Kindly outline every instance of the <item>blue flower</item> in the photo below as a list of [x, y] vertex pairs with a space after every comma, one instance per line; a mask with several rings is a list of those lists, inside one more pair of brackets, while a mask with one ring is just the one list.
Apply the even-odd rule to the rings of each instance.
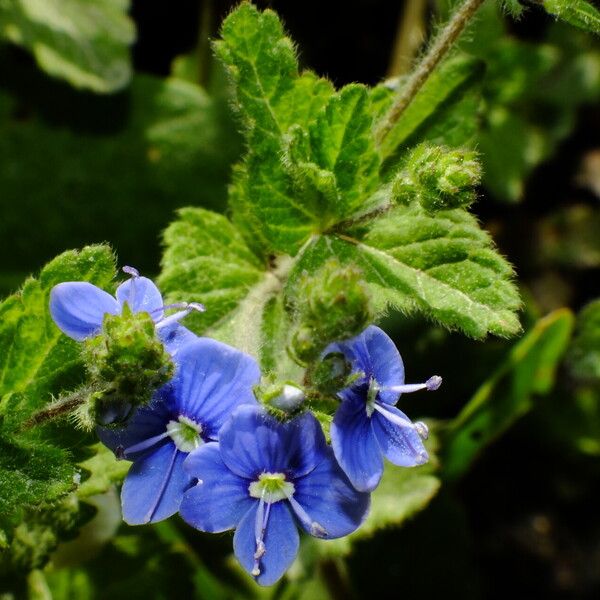
[[219, 443], [209, 443], [192, 452], [183, 465], [190, 475], [198, 479], [198, 483], [186, 492], [180, 508], [180, 514], [186, 522], [203, 531], [220, 532], [235, 528], [234, 552], [241, 565], [262, 585], [271, 585], [281, 577], [296, 556], [299, 544], [298, 525], [311, 535], [322, 538], [342, 537], [357, 529], [367, 514], [370, 496], [355, 490], [339, 467], [315, 417], [308, 412], [284, 424], [265, 413], [261, 407], [244, 407], [238, 409], [221, 430]]
[[395, 465], [409, 467], [423, 464], [428, 461], [428, 455], [421, 438], [427, 438], [427, 427], [422, 423], [412, 423], [406, 415], [395, 407], [400, 395], [424, 389], [435, 390], [441, 385], [442, 378], [434, 375], [424, 384], [404, 384], [404, 366], [400, 355], [391, 339], [379, 327], [371, 326], [358, 336], [350, 340], [330, 345], [324, 354], [341, 352], [350, 363], [357, 378], [354, 384], [338, 393], [342, 402], [334, 417], [331, 428], [332, 447], [339, 463], [357, 490], [371, 491], [377, 487], [383, 472], [383, 455]]
[[219, 430], [235, 408], [244, 404], [256, 404], [252, 387], [259, 382], [260, 369], [252, 357], [222, 343], [205, 338], [198, 338], [179, 350], [174, 360], [176, 367], [174, 378], [157, 391], [151, 404], [138, 410], [124, 429], [98, 428], [99, 438], [119, 457], [134, 461], [123, 485], [121, 497], [124, 521], [132, 525], [159, 521], [176, 513], [185, 490], [190, 486], [192, 479], [182, 468], [184, 460], [192, 450], [219, 439]]
[[[131, 267], [124, 267], [123, 271], [131, 275], [130, 279], [119, 286], [116, 292], [116, 298], [89, 282], [66, 282], [58, 284], [52, 289], [50, 297], [50, 311], [54, 321], [61, 331], [76, 341], [81, 341], [98, 334], [101, 330], [105, 314], [120, 315], [126, 302], [132, 312], [148, 312], [156, 324], [156, 328], [168, 352], [173, 355], [185, 344], [194, 340], [196, 336], [186, 328], [178, 324], [179, 320], [194, 310], [204, 311], [203, 305], [192, 303], [183, 303], [164, 307], [162, 296], [155, 284], [148, 278], [140, 277], [138, 272]], [[169, 316], [165, 316], [165, 309], [177, 308], [182, 310]]]

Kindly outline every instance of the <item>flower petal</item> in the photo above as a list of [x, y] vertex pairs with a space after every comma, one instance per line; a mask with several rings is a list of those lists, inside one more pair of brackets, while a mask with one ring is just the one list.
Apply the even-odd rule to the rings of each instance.
[[183, 462], [187, 455], [179, 451], [169, 438], [153, 448], [140, 458], [136, 460], [129, 471], [123, 486], [121, 495], [123, 514], [123, 518], [129, 525], [135, 525], [161, 521], [169, 517], [178, 511], [184, 492], [190, 487], [191, 477], [183, 470]]
[[[299, 546], [299, 534], [294, 520], [286, 501], [280, 501], [271, 505], [264, 540], [266, 550], [259, 563], [260, 573], [256, 579], [259, 584], [266, 586], [271, 585], [280, 579], [296, 557]], [[236, 557], [245, 570], [251, 574], [254, 566], [254, 554], [256, 549], [255, 530], [255, 523], [259, 502], [255, 501], [254, 505], [244, 516], [235, 532], [233, 544]]]
[[98, 333], [102, 326], [104, 315], [108, 313], [114, 315], [119, 314], [120, 308], [115, 298], [103, 290], [88, 282], [66, 282], [56, 285], [52, 290], [50, 296], [50, 310], [53, 320], [63, 333], [76, 340], [81, 341]]
[[[324, 531], [320, 530], [318, 536], [328, 539], [341, 537], [349, 534], [356, 530], [364, 520], [368, 512], [370, 501], [370, 494], [357, 491], [337, 463], [330, 448], [327, 458], [310, 473], [304, 477], [294, 481], [295, 489], [294, 498], [302, 507], [313, 523], [317, 523]], [[299, 519], [302, 526], [310, 535], [316, 534], [311, 524]]]
[[254, 504], [255, 500], [249, 496], [249, 481], [241, 478], [231, 472], [225, 465], [221, 458], [218, 443], [211, 442], [202, 446], [188, 455], [184, 463], [184, 468], [189, 475], [199, 480], [198, 484], [189, 489], [185, 494], [179, 510], [181, 517], [189, 524], [202, 531], [214, 533], [224, 531], [235, 528], [242, 518]]
[[379, 484], [383, 471], [383, 462], [380, 449], [371, 429], [370, 420], [366, 413], [366, 406], [344, 400], [336, 413], [331, 426], [331, 440], [336, 459], [356, 489], [360, 491], [372, 491]]
[[[339, 352], [343, 353], [353, 365], [355, 371], [363, 371], [368, 378], [374, 378], [381, 387], [403, 385], [405, 376], [403, 361], [394, 343], [386, 333], [378, 327], [370, 326], [358, 336], [345, 342], [333, 344], [326, 349], [325, 353]], [[397, 402], [399, 393], [382, 391], [379, 395], [380, 400], [393, 405]]]
[[117, 289], [116, 296], [121, 308], [126, 301], [133, 312], [140, 312], [144, 311], [150, 313], [154, 320], [157, 321], [163, 317], [163, 301], [162, 296], [156, 285], [149, 279], [145, 277], [133, 277], [122, 283]]
[[428, 455], [421, 438], [409, 419], [405, 414], [393, 406], [385, 405], [385, 410], [393, 415], [399, 420], [405, 422], [406, 426], [400, 425], [390, 421], [383, 415], [377, 412], [373, 413], [371, 421], [373, 431], [380, 449], [389, 461], [398, 466], [410, 467], [424, 464], [428, 459]]
[[213, 440], [217, 438], [220, 428], [235, 408], [243, 404], [257, 404], [252, 388], [260, 380], [260, 369], [253, 358], [229, 346], [208, 338], [199, 338], [193, 342], [188, 344], [177, 353], [177, 369], [172, 384], [174, 398], [180, 413], [201, 424], [203, 428], [203, 436]]
[[197, 336], [188, 329], [177, 323], [171, 325], [158, 330], [158, 334], [167, 351], [171, 356], [175, 356], [184, 346], [199, 339]]
[[[119, 454], [131, 447], [165, 432], [167, 423], [173, 418], [168, 403], [161, 396], [162, 390], [159, 390], [150, 404], [138, 409], [124, 427], [97, 427], [96, 431], [101, 441], [114, 452]], [[126, 457], [132, 460], [136, 458], [135, 454]]]
[[242, 477], [253, 480], [262, 472], [281, 473], [289, 473], [293, 478], [302, 476], [310, 472], [325, 458], [327, 445], [319, 423], [311, 413], [306, 413], [286, 423], [282, 423], [270, 416], [260, 406], [244, 406], [237, 409], [231, 418], [223, 427], [219, 435], [221, 455], [225, 463], [231, 471]]

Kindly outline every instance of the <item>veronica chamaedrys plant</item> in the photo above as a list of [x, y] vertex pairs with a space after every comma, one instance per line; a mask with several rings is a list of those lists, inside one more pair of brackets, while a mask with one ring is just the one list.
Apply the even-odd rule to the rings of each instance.
[[151, 403], [137, 411], [126, 427], [120, 429], [98, 428], [98, 436], [118, 457], [134, 461], [123, 485], [121, 497], [124, 521], [132, 525], [160, 521], [176, 513], [185, 490], [191, 485], [192, 477], [183, 470], [183, 463], [189, 452], [205, 444], [219, 439], [219, 431], [233, 410], [241, 404], [256, 404], [252, 389], [259, 381], [260, 371], [256, 363], [251, 357], [224, 344], [207, 338], [199, 338], [180, 349], [175, 358], [176, 371], [173, 379], [157, 391]]
[[331, 440], [336, 459], [357, 490], [371, 491], [376, 488], [383, 474], [383, 455], [395, 465], [409, 467], [423, 464], [428, 461], [428, 455], [422, 441], [429, 434], [426, 425], [420, 422], [412, 423], [408, 417], [395, 406], [401, 394], [425, 389], [431, 391], [438, 389], [442, 381], [441, 377], [433, 376], [423, 384], [404, 384], [404, 363], [392, 340], [378, 327], [370, 326], [358, 336], [347, 341], [332, 344], [326, 349], [325, 354], [342, 353], [349, 362], [356, 378], [351, 386], [341, 390], [338, 395], [342, 402], [335, 414], [331, 427]]
[[[133, 313], [147, 312], [155, 323], [156, 329], [168, 352], [173, 355], [184, 345], [196, 337], [178, 322], [193, 310], [204, 311], [203, 305], [196, 303], [180, 303], [168, 306], [164, 306], [162, 295], [157, 287], [150, 279], [140, 276], [137, 270], [131, 267], [124, 267], [123, 271], [132, 277], [117, 288], [115, 297], [98, 287], [88, 282], [63, 282], [53, 288], [50, 297], [50, 311], [54, 321], [61, 331], [76, 341], [83, 341], [98, 334], [102, 328], [105, 316], [122, 314], [126, 303]], [[165, 310], [171, 308], [180, 310], [169, 316], [165, 316]]]
[[299, 545], [298, 525], [312, 536], [328, 539], [346, 536], [359, 527], [368, 512], [370, 496], [354, 489], [336, 461], [317, 420], [309, 412], [283, 424], [258, 407], [245, 406], [238, 409], [220, 431], [219, 442], [206, 444], [191, 453], [183, 465], [188, 473], [199, 481], [185, 493], [180, 510], [183, 520], [205, 532], [221, 532], [235, 528], [234, 552], [241, 565], [262, 585], [272, 585], [282, 576], [296, 556]]

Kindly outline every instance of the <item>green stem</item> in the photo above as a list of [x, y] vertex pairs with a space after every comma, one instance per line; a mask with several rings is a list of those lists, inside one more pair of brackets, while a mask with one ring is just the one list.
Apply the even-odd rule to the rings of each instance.
[[387, 113], [375, 129], [375, 142], [380, 145], [392, 129], [402, 114], [410, 104], [430, 75], [446, 55], [485, 0], [465, 0], [452, 16], [446, 25], [440, 32], [401, 89], [396, 99]]
[[212, 33], [213, 13], [212, 0], [201, 0], [199, 12], [199, 21], [197, 47], [196, 49], [198, 64], [198, 83], [205, 88], [209, 84], [210, 75], [209, 71], [210, 67], [210, 56], [211, 52], [210, 45], [210, 37]]
[[427, 5], [427, 0], [408, 0], [403, 10], [398, 24], [396, 36], [388, 70], [387, 77], [390, 78], [405, 74], [409, 71], [418, 50], [425, 38], [426, 31], [425, 16]]

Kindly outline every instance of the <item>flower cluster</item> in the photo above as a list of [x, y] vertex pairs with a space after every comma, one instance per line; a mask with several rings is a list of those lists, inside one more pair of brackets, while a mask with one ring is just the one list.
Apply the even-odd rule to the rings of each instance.
[[[123, 517], [128, 524], [143, 524], [163, 520], [178, 512], [187, 523], [204, 532], [234, 531], [233, 550], [241, 565], [262, 585], [271, 585], [280, 578], [293, 561], [299, 549], [299, 528], [314, 537], [329, 539], [345, 536], [358, 529], [368, 513], [371, 491], [379, 484], [383, 470], [383, 456], [398, 466], [418, 466], [429, 459], [421, 438], [427, 438], [427, 426], [412, 422], [395, 405], [402, 393], [437, 389], [442, 381], [436, 375], [423, 384], [405, 384], [403, 362], [391, 339], [380, 329], [371, 325], [357, 337], [328, 346], [323, 355], [340, 354], [353, 372], [346, 386], [336, 393], [340, 401], [331, 426], [331, 447], [327, 442], [318, 420], [308, 410], [282, 423], [257, 402], [253, 391], [262, 376], [254, 358], [215, 340], [198, 337], [178, 323], [191, 310], [204, 308], [198, 305], [163, 306], [161, 294], [152, 282], [129, 268], [125, 270], [133, 277], [118, 287], [115, 298], [87, 282], [66, 282], [53, 288], [50, 307], [54, 321], [63, 332], [79, 342], [99, 335], [107, 315], [132, 313], [147, 312], [155, 323], [156, 332], [176, 366], [173, 378], [156, 390], [150, 402], [138, 408], [122, 427], [97, 426], [99, 438], [121, 458], [133, 461], [121, 491]], [[171, 307], [180, 312], [164, 316]]]

